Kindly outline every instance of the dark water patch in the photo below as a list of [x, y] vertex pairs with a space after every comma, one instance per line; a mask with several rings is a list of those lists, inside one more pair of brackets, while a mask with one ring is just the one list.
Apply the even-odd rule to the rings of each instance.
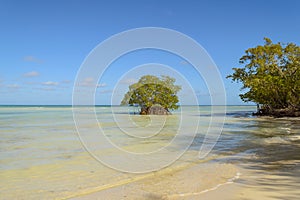
[[[237, 111], [233, 112], [219, 113], [209, 113], [201, 114], [201, 111], [200, 113], [200, 117], [210, 117], [214, 116], [219, 117], [223, 117], [223, 116], [235, 118], [254, 118], [256, 117], [252, 116], [252, 112], [248, 111]], [[197, 116], [199, 115], [195, 115], [193, 116]]]

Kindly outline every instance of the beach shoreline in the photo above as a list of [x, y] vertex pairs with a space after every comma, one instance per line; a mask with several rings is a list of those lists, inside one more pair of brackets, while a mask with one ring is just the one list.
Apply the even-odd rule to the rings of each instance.
[[234, 181], [239, 179], [240, 173], [238, 169], [231, 164], [210, 162], [212, 163], [193, 164], [194, 165], [175, 171], [172, 170], [168, 172], [156, 172], [150, 176], [148, 176], [139, 180], [133, 180], [129, 182], [98, 191], [87, 194], [83, 194], [76, 197], [69, 198], [76, 200], [99, 199], [157, 199], [193, 199], [219, 189], [226, 186], [234, 183]]
[[[208, 173], [207, 169], [213, 169], [207, 163], [203, 165], [199, 164], [193, 166], [168, 175], [172, 177], [172, 179], [161, 176], [160, 181], [156, 175], [137, 181], [131, 182], [107, 189], [86, 194], [71, 198], [69, 198], [75, 200], [102, 199], [108, 200], [126, 199], [135, 200], [139, 199], [152, 200], [156, 199], [167, 200], [186, 200], [201, 199], [208, 200], [212, 199], [235, 200], [245, 199], [250, 200], [262, 199], [266, 200], [285, 199], [295, 199], [300, 196], [300, 191], [297, 189], [299, 184], [300, 170], [300, 161], [295, 161], [291, 163], [296, 167], [293, 170], [294, 178], [291, 178], [288, 174], [286, 175], [271, 172], [263, 173], [259, 170], [249, 168], [254, 167], [249, 164], [242, 166], [239, 164], [235, 165], [227, 163], [217, 163], [227, 172], [226, 174], [217, 174], [224, 179], [221, 181], [216, 178], [217, 171], [214, 169]], [[170, 192], [176, 183], [175, 179], [180, 180], [181, 182], [180, 188], [188, 188], [189, 192], [178, 192], [173, 189], [173, 193]], [[199, 172], [199, 165], [201, 166], [203, 172], [205, 167], [206, 169], [205, 175], [211, 176], [204, 178], [200, 174], [196, 179], [195, 172]], [[208, 187], [203, 187], [196, 192], [195, 186], [200, 182], [203, 182]], [[156, 185], [160, 186], [165, 185], [164, 189]], [[259, 181], [265, 181], [264, 185]], [[232, 172], [228, 174], [228, 169]], [[199, 182], [194, 182], [199, 178]], [[147, 183], [152, 183], [152, 185], [147, 185]]]

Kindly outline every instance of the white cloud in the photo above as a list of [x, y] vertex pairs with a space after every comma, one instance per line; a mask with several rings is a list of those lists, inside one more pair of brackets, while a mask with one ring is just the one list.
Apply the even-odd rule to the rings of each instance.
[[122, 80], [119, 82], [122, 84], [132, 84], [138, 82], [138, 80], [133, 78], [130, 78]]
[[45, 91], [53, 91], [59, 88], [55, 87], [59, 85], [59, 82], [49, 81], [46, 82], [39, 83], [44, 86], [42, 87], [37, 87], [34, 89]]
[[11, 84], [6, 86], [9, 88], [14, 89], [19, 89], [20, 87], [20, 85], [16, 84]]
[[85, 87], [95, 87], [100, 88], [98, 87], [103, 87], [107, 86], [106, 83], [98, 83], [100, 84], [96, 83], [97, 82], [93, 79], [95, 78], [89, 77], [85, 78], [79, 85]]
[[97, 88], [104, 87], [106, 86], [106, 83], [99, 83], [101, 84], [97, 84]]
[[36, 89], [46, 91], [54, 91], [55, 89], [51, 87], [37, 87], [39, 88], [34, 88]]
[[39, 73], [35, 71], [33, 71], [23, 74], [24, 77], [35, 77], [41, 75]]
[[101, 94], [105, 94], [112, 93], [114, 91], [110, 89], [111, 90], [102, 90], [98, 92]]
[[71, 82], [71, 80], [64, 80], [62, 81], [61, 82], [61, 83], [66, 84], [72, 83]]
[[25, 83], [23, 84], [32, 85], [37, 85], [41, 83], [37, 82], [27, 81], [22, 83]]
[[34, 56], [28, 55], [30, 56], [25, 56], [24, 55], [23, 60], [27, 62], [41, 63], [44, 61], [40, 59], [39, 59]]
[[80, 86], [87, 86], [85, 87], [95, 86], [96, 85], [94, 79], [92, 77], [88, 77], [84, 79], [80, 84]]
[[42, 84], [48, 86], [55, 86], [60, 84], [58, 82], [48, 81], [47, 82], [43, 82]]

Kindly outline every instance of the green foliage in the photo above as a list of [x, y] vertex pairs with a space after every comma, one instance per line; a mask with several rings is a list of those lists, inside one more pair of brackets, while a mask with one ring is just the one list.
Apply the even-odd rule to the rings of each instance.
[[242, 89], [247, 89], [246, 93], [240, 95], [241, 99], [246, 102], [250, 101], [255, 102], [271, 109], [277, 109], [292, 108], [299, 109], [300, 105], [300, 47], [292, 43], [284, 44], [280, 43], [274, 44], [269, 38], [265, 38], [265, 43], [263, 46], [259, 45], [253, 48], [250, 48], [245, 51], [245, 55], [240, 58], [240, 63], [245, 66], [242, 68], [233, 68], [234, 73], [226, 77], [238, 82], [241, 82], [243, 85]]
[[123, 99], [120, 105], [139, 105], [143, 109], [149, 110], [147, 109], [154, 105], [159, 105], [168, 111], [168, 110], [172, 109], [176, 109], [180, 106], [176, 105], [179, 101], [177, 96], [177, 92], [182, 88], [175, 84], [175, 79], [168, 76], [161, 76], [161, 79], [155, 76], [147, 75], [140, 78], [138, 82], [133, 84], [129, 86], [129, 91], [125, 94]]

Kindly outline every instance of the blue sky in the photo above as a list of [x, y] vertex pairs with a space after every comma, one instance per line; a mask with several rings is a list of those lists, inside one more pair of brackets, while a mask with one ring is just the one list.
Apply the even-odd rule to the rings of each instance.
[[[275, 42], [292, 42], [300, 45], [300, 2], [296, 0], [276, 1], [261, 1], [257, 0], [247, 1], [238, 0], [216, 1], [212, 0], [202, 1], [149, 0], [135, 1], [131, 0], [125, 1], [69, 1], [24, 1], [2, 0], [0, 4], [0, 25], [1, 29], [0, 46], [0, 104], [71, 104], [73, 86], [77, 72], [87, 55], [101, 42], [113, 35], [129, 29], [145, 27], [161, 27], [175, 30], [187, 35], [195, 40], [206, 49], [218, 67], [222, 76], [226, 90], [228, 104], [243, 104], [239, 98], [240, 85], [225, 79], [228, 74], [232, 72], [232, 67], [241, 67], [238, 61], [246, 49], [263, 43], [263, 37], [269, 37]], [[192, 68], [181, 68], [185, 63], [178, 57], [164, 53], [146, 50], [117, 60], [97, 84], [96, 99], [96, 104], [109, 104], [111, 100], [111, 93], [117, 82], [124, 73], [132, 68], [144, 63], [155, 62], [170, 65], [188, 78], [197, 94], [201, 104], [209, 104], [210, 102], [206, 86], [201, 77], [190, 75], [194, 73]], [[128, 86], [128, 84], [135, 81], [137, 77], [128, 77], [119, 83], [124, 85], [124, 91]], [[86, 80], [86, 86], [95, 80]]]

